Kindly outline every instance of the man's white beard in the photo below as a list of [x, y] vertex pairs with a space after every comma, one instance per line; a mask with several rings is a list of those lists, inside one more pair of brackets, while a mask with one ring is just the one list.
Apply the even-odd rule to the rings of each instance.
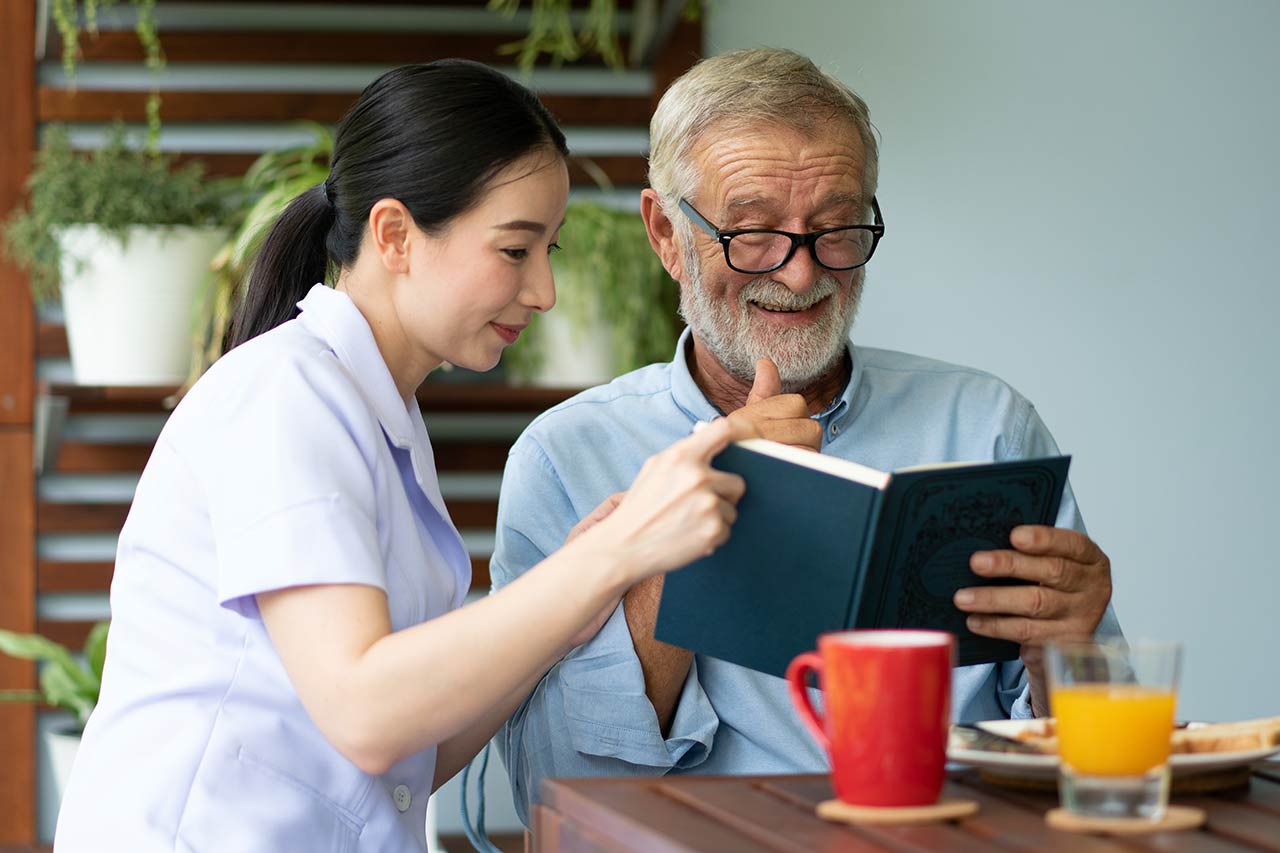
[[[864, 271], [857, 270], [841, 306], [841, 284], [830, 272], [824, 272], [809, 291], [799, 295], [766, 275], [743, 286], [734, 300], [710, 298], [702, 285], [700, 260], [691, 246], [683, 250], [683, 264], [687, 280], [680, 288], [680, 311], [691, 331], [732, 376], [749, 383], [754, 380], [756, 360], [768, 356], [777, 366], [785, 394], [797, 392], [828, 371], [842, 356], [860, 301]], [[811, 306], [826, 297], [819, 316], [807, 326], [784, 329], [771, 328], [766, 322], [753, 322], [752, 301], [796, 310]]]

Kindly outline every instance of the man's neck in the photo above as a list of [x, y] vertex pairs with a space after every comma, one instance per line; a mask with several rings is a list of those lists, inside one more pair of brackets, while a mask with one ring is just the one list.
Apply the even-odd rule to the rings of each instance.
[[[685, 356], [693, 380], [711, 403], [723, 414], [730, 414], [745, 405], [753, 383], [730, 374], [697, 337], [692, 336], [693, 346]], [[810, 414], [815, 415], [824, 411], [843, 390], [849, 379], [851, 371], [849, 359], [843, 353], [833, 367], [798, 391], [804, 397]]]

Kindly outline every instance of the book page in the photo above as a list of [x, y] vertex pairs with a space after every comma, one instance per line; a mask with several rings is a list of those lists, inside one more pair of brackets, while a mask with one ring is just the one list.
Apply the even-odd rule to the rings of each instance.
[[821, 454], [810, 450], [806, 450], [763, 439], [746, 439], [736, 443], [745, 449], [760, 453], [812, 469], [857, 482], [882, 490], [890, 479], [890, 475], [876, 469], [846, 460]]

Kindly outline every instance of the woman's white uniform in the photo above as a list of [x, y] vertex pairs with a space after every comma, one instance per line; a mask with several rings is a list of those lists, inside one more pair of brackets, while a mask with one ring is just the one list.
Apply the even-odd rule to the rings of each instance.
[[216, 363], [173, 412], [144, 471], [120, 540], [111, 597], [112, 621], [102, 695], [87, 728], [61, 810], [55, 842], [60, 853], [80, 851], [405, 851], [425, 848], [425, 812], [434, 772], [435, 748], [405, 759], [379, 778], [360, 771], [325, 740], [300, 703], [263, 626], [254, 597], [256, 593], [307, 584], [363, 584], [386, 590], [392, 626], [397, 631], [459, 607], [470, 584], [470, 561], [441, 499], [430, 443], [419, 411], [400, 397], [364, 318], [346, 295], [317, 284], [300, 304], [301, 316], [241, 346]]

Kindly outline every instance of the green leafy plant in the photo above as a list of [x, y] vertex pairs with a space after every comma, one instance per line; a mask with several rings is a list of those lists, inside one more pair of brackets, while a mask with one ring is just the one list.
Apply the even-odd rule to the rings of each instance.
[[39, 634], [19, 634], [0, 628], [0, 652], [16, 658], [41, 662], [38, 690], [0, 690], [0, 702], [40, 702], [67, 710], [76, 716], [79, 726], [83, 727], [98, 701], [105, 658], [109, 623], [104, 621], [94, 625], [89, 634], [83, 652], [83, 662], [78, 661], [68, 648]]
[[312, 133], [313, 139], [302, 145], [267, 152], [257, 158], [244, 175], [233, 207], [227, 212], [223, 224], [231, 229], [231, 236], [214, 257], [211, 284], [202, 307], [189, 382], [193, 382], [222, 354], [230, 321], [242, 287], [247, 281], [253, 260], [271, 226], [294, 198], [327, 178], [333, 146], [333, 133], [327, 126], [305, 121], [302, 125]]
[[[623, 69], [627, 64], [622, 52], [617, 32], [619, 20], [616, 0], [590, 0], [586, 11], [579, 16], [580, 25], [575, 28], [572, 0], [531, 0], [528, 31], [524, 38], [499, 47], [500, 54], [515, 55], [518, 67], [526, 73], [530, 72], [540, 56], [546, 54], [554, 66], [574, 62], [589, 54], [599, 54], [612, 69]], [[642, 42], [653, 33], [657, 23], [658, 5], [656, 0], [636, 0], [631, 9], [631, 33], [633, 42]], [[509, 18], [514, 17], [523, 5], [523, 0], [488, 0], [487, 8]], [[695, 19], [701, 14], [702, 0], [686, 0], [680, 12], [685, 19]], [[632, 61], [634, 65], [639, 55], [633, 44]]]
[[[88, 32], [93, 39], [98, 37], [99, 13], [117, 5], [122, 0], [51, 0], [51, 14], [61, 40], [61, 63], [70, 83], [74, 86], [76, 69], [80, 53], [80, 32]], [[154, 13], [156, 0], [125, 0], [136, 9], [135, 32], [144, 50], [144, 64], [155, 76], [166, 64], [158, 36]], [[158, 151], [161, 99], [157, 87], [153, 85], [146, 102], [146, 111], [148, 131], [148, 150]]]
[[[644, 223], [637, 212], [579, 200], [569, 205], [559, 239], [563, 249], [552, 256], [557, 288], [556, 311], [565, 313], [578, 331], [594, 323], [605, 323], [612, 334], [612, 370], [617, 375], [656, 361], [669, 360], [680, 332], [678, 317], [678, 289], [649, 245]], [[528, 329], [503, 355], [504, 369], [517, 379], [528, 379], [541, 364], [545, 337], [540, 316], [535, 315]]]
[[129, 145], [124, 126], [117, 121], [108, 132], [101, 148], [86, 152], [74, 151], [64, 127], [48, 127], [27, 185], [28, 205], [13, 212], [3, 226], [4, 245], [7, 255], [28, 272], [34, 295], [39, 299], [57, 297], [61, 254], [56, 236], [59, 226], [95, 224], [124, 244], [130, 226], [219, 225], [228, 202], [239, 183], [207, 180], [203, 165], [195, 161], [177, 168], [170, 155], [146, 151]]

